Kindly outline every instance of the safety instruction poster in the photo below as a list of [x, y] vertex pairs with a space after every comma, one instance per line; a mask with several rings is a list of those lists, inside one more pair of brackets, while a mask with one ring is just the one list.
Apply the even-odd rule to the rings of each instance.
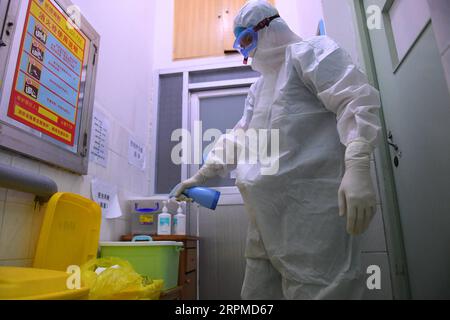
[[145, 154], [144, 156], [145, 147], [134, 138], [135, 137], [129, 136], [128, 154], [128, 158], [129, 164], [130, 164], [137, 168], [141, 170], [144, 170], [145, 166]]
[[109, 137], [110, 123], [107, 117], [102, 113], [98, 111], [94, 111], [93, 117], [93, 121], [91, 133], [91, 153], [90, 160], [106, 168], [108, 161], [108, 153]]
[[69, 22], [67, 16], [60, 11], [50, 0], [30, 0], [27, 13], [14, 79], [14, 83], [8, 110], [8, 116], [69, 146], [74, 146], [77, 129], [77, 122], [82, 70], [87, 40], [75, 26]]

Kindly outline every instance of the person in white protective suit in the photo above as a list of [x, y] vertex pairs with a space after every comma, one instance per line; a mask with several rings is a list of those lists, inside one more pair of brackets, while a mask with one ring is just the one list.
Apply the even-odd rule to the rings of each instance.
[[[251, 88], [245, 106], [244, 116], [235, 129], [279, 129], [279, 169], [274, 175], [261, 174], [261, 164], [237, 163], [237, 185], [242, 195], [250, 221], [247, 238], [246, 256], [247, 262], [242, 294], [242, 299], [361, 299], [364, 288], [357, 235], [366, 231], [376, 211], [376, 198], [370, 171], [370, 157], [376, 145], [380, 130], [378, 111], [380, 105], [379, 92], [368, 84], [367, 79], [351, 60], [348, 54], [329, 38], [322, 36], [303, 40], [292, 32], [273, 6], [262, 0], [255, 0], [247, 3], [240, 11], [235, 20], [237, 47], [246, 58], [252, 57], [252, 67], [262, 75]], [[205, 164], [194, 177], [181, 183], [175, 193], [179, 198], [185, 189], [204, 184], [207, 179], [224, 174], [232, 168], [225, 160], [214, 156], [216, 151], [222, 148], [225, 140], [233, 140], [233, 132], [223, 136], [210, 155]]]

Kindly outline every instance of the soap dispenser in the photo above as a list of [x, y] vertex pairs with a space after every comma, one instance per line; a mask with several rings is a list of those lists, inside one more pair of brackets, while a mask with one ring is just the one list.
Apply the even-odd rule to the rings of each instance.
[[167, 203], [168, 202], [164, 201], [164, 206], [161, 214], [159, 214], [158, 219], [158, 229], [157, 231], [158, 235], [171, 235], [171, 214], [168, 212]]
[[186, 214], [185, 216], [180, 202], [178, 208], [177, 213], [174, 217], [174, 234], [177, 235], [186, 235]]

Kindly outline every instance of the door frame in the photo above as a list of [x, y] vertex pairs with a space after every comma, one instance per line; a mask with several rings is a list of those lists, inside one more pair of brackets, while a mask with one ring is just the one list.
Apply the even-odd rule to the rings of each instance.
[[[195, 85], [188, 94], [188, 109], [183, 111], [183, 127], [190, 132], [194, 132], [194, 122], [200, 120], [200, 103], [201, 99], [216, 97], [232, 96], [239, 95], [247, 95], [251, 84], [257, 79], [231, 80], [226, 82], [236, 87], [229, 88], [224, 82], [220, 82]], [[217, 191], [221, 192], [221, 196], [217, 207], [229, 206], [244, 205], [243, 199], [237, 187], [214, 187]], [[195, 220], [195, 233], [197, 237], [201, 237], [200, 228], [200, 205], [191, 202], [188, 206], [190, 214]], [[190, 177], [200, 169], [200, 164], [194, 164], [190, 165], [182, 164], [183, 179], [186, 179]], [[201, 271], [200, 256], [201, 256], [200, 245], [197, 248], [197, 271], [199, 275]], [[197, 299], [200, 299], [200, 276], [197, 279]], [[200, 91], [192, 91], [197, 89]], [[192, 158], [195, 158], [192, 153]]]
[[[245, 86], [229, 89], [221, 89], [209, 91], [208, 90], [196, 92], [190, 94], [190, 104], [188, 117], [189, 119], [189, 126], [190, 132], [194, 132], [193, 131], [194, 122], [200, 120], [200, 100], [205, 98], [220, 97], [238, 95], [247, 95], [249, 91], [250, 87]], [[232, 187], [220, 187], [214, 188], [222, 194], [221, 198], [219, 201], [219, 205], [223, 206], [230, 205], [236, 205], [243, 204], [243, 200], [237, 187], [236, 186]], [[200, 169], [200, 165], [193, 164], [195, 165], [182, 165], [187, 167], [188, 177], [192, 176], [195, 173]]]
[[[394, 177], [394, 172], [390, 150], [388, 143], [388, 130], [382, 105], [380, 111], [380, 116], [382, 128], [382, 140], [375, 152], [376, 170], [379, 178], [380, 196], [382, 204], [387, 246], [390, 265], [390, 272], [393, 298], [397, 300], [411, 299], [411, 296], [402, 227], [396, 187]], [[375, 88], [379, 89], [379, 85], [373, 53], [373, 50], [367, 25], [366, 11], [362, 0], [352, 0], [355, 24], [357, 28], [358, 38], [361, 44], [361, 49], [362, 61], [364, 62], [369, 81]]]

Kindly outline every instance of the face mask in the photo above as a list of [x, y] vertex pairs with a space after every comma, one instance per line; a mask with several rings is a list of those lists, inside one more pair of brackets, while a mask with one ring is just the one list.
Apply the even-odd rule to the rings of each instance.
[[248, 64], [248, 59], [252, 51], [257, 48], [258, 40], [258, 31], [259, 31], [269, 26], [271, 22], [275, 19], [281, 17], [278, 15], [273, 16], [263, 20], [254, 27], [250, 27], [246, 29], [237, 28], [235, 32], [236, 36], [236, 39], [233, 47], [241, 53], [244, 57], [244, 64]]

